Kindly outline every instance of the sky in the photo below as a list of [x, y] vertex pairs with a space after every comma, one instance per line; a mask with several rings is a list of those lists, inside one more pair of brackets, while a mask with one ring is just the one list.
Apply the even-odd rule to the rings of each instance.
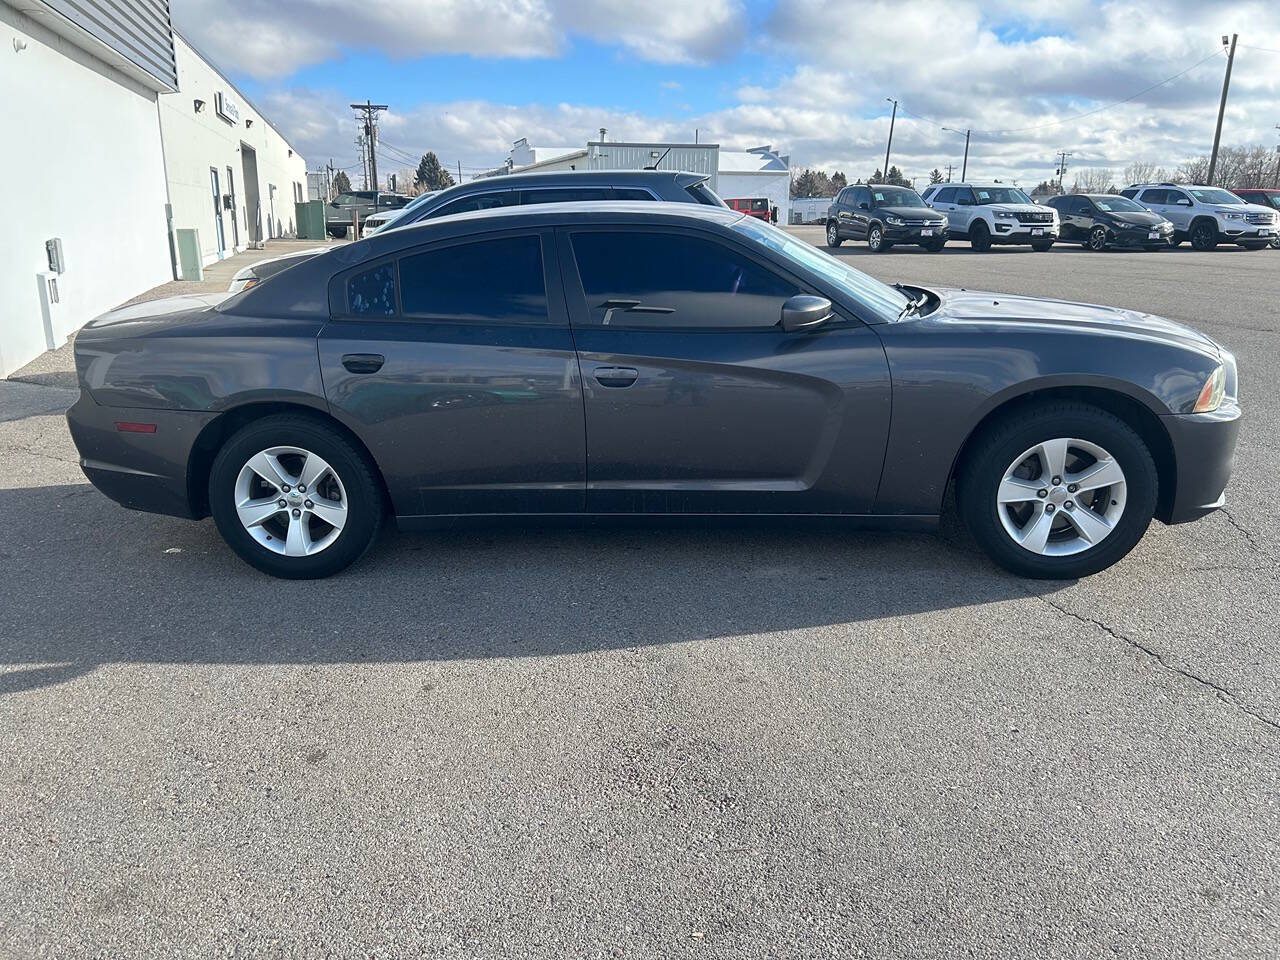
[[390, 105], [380, 125], [379, 170], [399, 170], [429, 149], [464, 178], [503, 163], [513, 141], [524, 137], [537, 146], [582, 146], [605, 126], [610, 140], [694, 140], [742, 150], [767, 144], [791, 156], [794, 170], [811, 167], [865, 179], [883, 165], [893, 99], [899, 102], [890, 162], [923, 185], [931, 169], [961, 166], [965, 129], [971, 129], [969, 177], [1034, 184], [1053, 175], [1058, 151], [1069, 151], [1067, 184], [1081, 168], [1111, 168], [1119, 179], [1128, 164], [1147, 161], [1170, 167], [1210, 150], [1226, 62], [1222, 35], [1240, 33], [1223, 132], [1223, 144], [1276, 144], [1280, 125], [1280, 0], [988, 0], [361, 0], [171, 0], [174, 22], [279, 128], [315, 171], [329, 161], [358, 175], [357, 126], [349, 103], [367, 100]]

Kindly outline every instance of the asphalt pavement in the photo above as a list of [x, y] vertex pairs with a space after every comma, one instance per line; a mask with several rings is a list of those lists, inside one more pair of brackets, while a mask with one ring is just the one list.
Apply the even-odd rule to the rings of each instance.
[[[1147, 310], [1192, 323], [1236, 351], [1246, 414], [1227, 509], [1189, 526], [1154, 526], [1126, 561], [1080, 583], [1019, 581], [990, 565], [953, 523], [941, 537], [790, 529], [490, 530], [411, 536], [390, 533], [365, 563], [328, 582], [275, 582], [240, 563], [204, 523], [129, 513], [91, 489], [81, 473], [60, 411], [72, 400], [64, 353], [0, 388], [0, 957], [1118, 957], [1274, 958], [1280, 948], [1280, 529], [1275, 477], [1280, 476], [1280, 252], [1034, 253], [1023, 249], [870, 252], [848, 242], [835, 255], [881, 278], [1087, 300]], [[819, 227], [794, 232], [820, 244]]]

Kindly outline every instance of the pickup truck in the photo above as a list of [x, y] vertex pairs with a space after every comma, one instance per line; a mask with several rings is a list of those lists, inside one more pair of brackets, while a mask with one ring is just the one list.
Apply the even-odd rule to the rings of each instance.
[[412, 198], [398, 194], [370, 191], [354, 191], [339, 195], [326, 206], [326, 229], [329, 235], [336, 238], [344, 238], [352, 227], [354, 214], [358, 214], [361, 225], [367, 217], [377, 212], [400, 209], [409, 203]]

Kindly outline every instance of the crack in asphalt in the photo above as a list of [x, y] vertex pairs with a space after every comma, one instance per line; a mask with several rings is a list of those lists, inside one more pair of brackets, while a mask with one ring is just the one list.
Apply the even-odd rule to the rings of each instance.
[[1257, 535], [1239, 522], [1227, 508], [1221, 506], [1220, 511], [1227, 520], [1230, 526], [1237, 530], [1246, 540], [1250, 547], [1274, 563], [1280, 563], [1277, 559], [1270, 554], [1259, 542]]
[[1104, 622], [1076, 613], [1041, 595], [1029, 594], [1062, 614], [1085, 624], [1095, 626], [1113, 638], [1126, 644], [1143, 654], [1166, 671], [1177, 674], [1213, 692], [1218, 699], [1275, 730], [1280, 731], [1280, 721], [1275, 720], [1247, 706], [1235, 693], [1214, 681], [1199, 675], [1185, 668], [1169, 662], [1162, 653], [1117, 631]]

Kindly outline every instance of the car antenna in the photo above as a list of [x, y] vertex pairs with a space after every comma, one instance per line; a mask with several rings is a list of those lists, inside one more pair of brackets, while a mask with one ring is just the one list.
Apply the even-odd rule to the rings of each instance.
[[659, 165], [672, 148], [669, 146], [653, 164], [645, 167], [644, 170], [657, 170]]

